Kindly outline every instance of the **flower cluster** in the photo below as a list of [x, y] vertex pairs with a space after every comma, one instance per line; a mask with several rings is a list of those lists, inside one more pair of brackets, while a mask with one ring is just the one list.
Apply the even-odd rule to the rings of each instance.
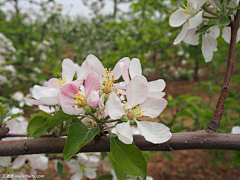
[[[62, 64], [62, 78], [53, 78], [48, 81], [47, 86], [34, 85], [32, 92], [33, 99], [26, 99], [27, 102], [37, 105], [49, 105], [60, 106], [64, 113], [81, 117], [82, 123], [88, 126], [96, 126], [101, 123], [102, 130], [106, 130], [117, 135], [119, 139], [126, 144], [131, 144], [133, 141], [133, 133], [130, 125], [136, 125], [140, 134], [145, 137], [146, 140], [155, 143], [162, 143], [168, 141], [171, 137], [170, 129], [163, 124], [157, 122], [143, 121], [139, 120], [141, 117], [146, 116], [153, 118], [157, 117], [163, 111], [167, 104], [167, 101], [163, 98], [165, 94], [163, 91], [165, 87], [165, 82], [161, 79], [149, 82], [147, 80], [142, 74], [141, 65], [139, 59], [135, 58], [131, 60], [127, 57], [123, 58], [119, 61], [118, 61], [113, 70], [104, 68], [99, 59], [93, 55], [89, 55], [81, 66], [76, 65], [69, 59], [65, 59]], [[117, 82], [122, 77], [123, 81]], [[75, 74], [77, 78], [74, 79]]]
[[[226, 42], [230, 43], [231, 27], [227, 27], [230, 23], [229, 17], [236, 14], [235, 8], [239, 5], [239, 1], [233, 0], [224, 2], [228, 4], [223, 4], [219, 1], [207, 0], [188, 0], [187, 5], [184, 5], [177, 10], [172, 13], [170, 17], [169, 22], [170, 26], [175, 27], [183, 26], [181, 31], [174, 41], [174, 45], [178, 44], [182, 41], [188, 44], [193, 45], [199, 45], [200, 34], [202, 38], [202, 47], [201, 47], [204, 58], [206, 62], [212, 61], [213, 56], [213, 52], [216, 52], [218, 43], [216, 39], [220, 34], [220, 28], [223, 27], [223, 31], [222, 36]], [[240, 39], [240, 36], [238, 32], [237, 43]]]

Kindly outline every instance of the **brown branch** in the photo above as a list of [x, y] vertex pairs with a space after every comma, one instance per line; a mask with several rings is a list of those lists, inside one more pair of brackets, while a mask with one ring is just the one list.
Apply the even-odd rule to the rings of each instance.
[[[209, 149], [232, 150], [240, 150], [240, 135], [236, 134], [218, 133], [207, 133], [204, 129], [203, 131], [180, 133], [173, 133], [172, 138], [168, 142], [161, 144], [153, 144], [145, 140], [143, 136], [137, 135], [134, 136], [134, 141], [136, 145], [140, 150], [145, 151], [170, 151], [174, 150], [195, 149]], [[66, 142], [66, 138], [38, 138], [34, 139], [28, 139], [8, 141], [0, 141], [0, 156], [6, 156], [21, 155], [30, 154], [53, 153], [62, 153], [64, 147]], [[106, 152], [110, 151], [110, 137], [103, 137], [99, 140], [94, 139], [90, 142], [81, 149], [80, 152]]]
[[231, 22], [230, 26], [231, 28], [231, 37], [230, 41], [229, 54], [227, 68], [223, 84], [222, 88], [218, 101], [215, 112], [211, 121], [209, 125], [206, 130], [208, 132], [216, 132], [216, 131], [220, 124], [224, 106], [226, 99], [228, 89], [232, 73], [234, 65], [235, 65], [234, 59], [236, 43], [237, 34], [240, 17], [240, 10], [237, 10], [237, 13], [234, 22]]

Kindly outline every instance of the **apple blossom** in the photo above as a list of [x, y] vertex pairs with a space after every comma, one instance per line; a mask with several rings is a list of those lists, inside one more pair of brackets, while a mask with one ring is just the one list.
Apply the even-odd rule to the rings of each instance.
[[[230, 43], [231, 31], [231, 27], [224, 27], [223, 30], [222, 36], [224, 40], [228, 43]], [[240, 40], [240, 30], [239, 28], [237, 34], [236, 42], [237, 44]]]
[[119, 139], [126, 144], [131, 144], [133, 140], [133, 134], [130, 125], [130, 121], [135, 121], [138, 126], [139, 133], [144, 136], [146, 140], [155, 143], [161, 143], [165, 142], [171, 138], [171, 134], [168, 127], [160, 123], [155, 122], [141, 121], [137, 121], [137, 117], [148, 116], [153, 118], [158, 116], [167, 105], [167, 101], [162, 98], [162, 94], [156, 93], [155, 97], [148, 97], [149, 89], [147, 80], [142, 76], [137, 76], [133, 78], [127, 86], [126, 89], [127, 102], [124, 101], [122, 105], [120, 98], [114, 93], [110, 93], [109, 99], [107, 103], [107, 107], [109, 115], [112, 119], [121, 119], [124, 121], [128, 121], [116, 125], [115, 131]]

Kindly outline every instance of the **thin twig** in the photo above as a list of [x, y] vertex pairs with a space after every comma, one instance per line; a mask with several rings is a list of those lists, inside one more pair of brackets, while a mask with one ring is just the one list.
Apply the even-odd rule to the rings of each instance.
[[230, 23], [231, 31], [231, 37], [230, 41], [229, 54], [227, 68], [224, 80], [223, 85], [218, 101], [215, 112], [211, 121], [209, 125], [206, 130], [208, 132], [216, 132], [216, 131], [220, 124], [224, 106], [226, 99], [228, 89], [232, 73], [234, 65], [235, 65], [234, 58], [235, 53], [236, 41], [237, 36], [238, 28], [240, 17], [240, 10], [237, 10], [237, 13], [234, 21]]

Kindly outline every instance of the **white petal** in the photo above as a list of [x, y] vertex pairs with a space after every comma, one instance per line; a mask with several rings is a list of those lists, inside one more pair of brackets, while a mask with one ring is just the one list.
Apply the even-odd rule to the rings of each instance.
[[132, 106], [132, 107], [141, 103], [145, 100], [147, 96], [149, 91], [148, 84], [148, 83], [145, 77], [140, 75], [139, 75], [135, 77], [134, 77], [128, 84], [126, 88], [126, 92], [127, 100], [130, 106]]
[[148, 97], [159, 98], [163, 98], [164, 97], [166, 93], [164, 92], [156, 91], [152, 91], [148, 93]]
[[171, 138], [172, 135], [169, 128], [163, 124], [157, 122], [141, 121], [136, 121], [138, 129], [140, 133], [146, 140], [155, 144], [163, 143], [167, 141]]
[[232, 129], [231, 133], [234, 134], [240, 134], [240, 127], [238, 126], [234, 126]]
[[140, 60], [136, 58], [133, 58], [130, 63], [129, 70], [129, 72], [132, 80], [136, 75], [142, 75], [142, 70]]
[[76, 107], [72, 107], [71, 105], [67, 105], [65, 106], [61, 106], [64, 113], [65, 111], [66, 114], [73, 115], [80, 115], [82, 112], [84, 110]]
[[84, 173], [87, 178], [91, 179], [95, 179], [97, 176], [96, 169], [89, 168], [85, 168], [85, 172]]
[[123, 58], [117, 62], [117, 63], [111, 73], [111, 77], [113, 75], [115, 79], [115, 80], [119, 79], [122, 74], [122, 69], [121, 71], [120, 63], [126, 64], [125, 65], [127, 68], [128, 70], [130, 63], [130, 59], [127, 57], [125, 57]]
[[185, 23], [183, 26], [181, 31], [178, 35], [174, 41], [174, 43], [172, 44], [176, 45], [180, 43], [184, 38], [188, 30], [188, 23]]
[[166, 84], [164, 80], [163, 79], [159, 79], [154, 81], [148, 82], [149, 91], [151, 92], [152, 91], [163, 91], [166, 86]]
[[96, 156], [90, 155], [89, 157], [88, 155], [88, 160], [85, 165], [87, 167], [98, 167], [99, 166], [99, 162], [100, 162], [98, 157]]
[[100, 79], [102, 79], [102, 75], [105, 75], [106, 72], [100, 60], [95, 56], [91, 54], [87, 56], [86, 61], [88, 61], [92, 69], [92, 71], [88, 73], [92, 73], [92, 72], [96, 74], [99, 78]]
[[22, 167], [25, 163], [26, 158], [24, 157], [26, 156], [21, 155], [19, 156], [13, 161], [12, 168], [14, 169], [18, 169]]
[[199, 43], [199, 34], [195, 34], [196, 32], [196, 28], [192, 29], [189, 29], [186, 34], [186, 35], [183, 40], [185, 43], [192, 45], [198, 45]]
[[10, 156], [6, 156], [4, 157], [0, 157], [0, 166], [6, 167], [10, 165], [11, 163], [11, 157]]
[[58, 102], [58, 96], [59, 90], [54, 88], [50, 88], [36, 85], [33, 88], [32, 93], [34, 98], [38, 100], [43, 103], [47, 104], [48, 105], [53, 105], [58, 104], [59, 100]]
[[70, 82], [72, 81], [75, 74], [75, 65], [72, 60], [68, 59], [64, 59], [62, 63], [62, 78], [64, 79], [66, 76], [66, 82]]
[[199, 11], [201, 12], [197, 12], [199, 13], [197, 14], [193, 17], [189, 19], [188, 25], [188, 29], [195, 28], [202, 22], [202, 15], [204, 11]]
[[218, 26], [214, 26], [210, 28], [210, 30], [209, 35], [210, 35], [215, 38], [217, 38], [220, 34], [220, 30]]
[[70, 173], [75, 173], [79, 172], [80, 168], [79, 162], [78, 161], [74, 159], [70, 159], [70, 160], [66, 162], [67, 165], [70, 169]]
[[38, 100], [26, 98], [23, 99], [27, 102], [26, 103], [33, 105], [42, 105], [45, 103], [43, 103]]
[[52, 88], [60, 89], [59, 83], [57, 83], [59, 79], [55, 78], [50, 78], [52, 79], [49, 79], [47, 83], [47, 87]]
[[163, 98], [158, 98], [148, 97], [141, 105], [142, 110], [147, 111], [145, 112], [144, 113], [145, 116], [150, 116], [148, 117], [154, 118], [160, 115], [160, 113], [164, 110], [167, 105], [167, 100], [166, 100]]
[[115, 120], [116, 119], [120, 119], [123, 115], [125, 113], [120, 99], [119, 98], [114, 92], [112, 92], [109, 97], [107, 102], [106, 109], [107, 107], [107, 111], [110, 117]]
[[80, 171], [78, 172], [72, 176], [71, 175], [71, 179], [69, 180], [82, 180], [83, 174], [83, 173], [84, 172]]
[[228, 43], [230, 43], [231, 33], [231, 27], [224, 27], [223, 30], [222, 36], [224, 40]]
[[207, 35], [207, 38], [210, 45], [213, 51], [216, 52], [217, 51], [217, 47], [218, 43], [216, 39], [216, 38], [213, 37], [209, 35]]
[[207, 39], [206, 35], [203, 35], [202, 38], [203, 41], [202, 42], [201, 50], [202, 50], [203, 55], [205, 59], [205, 62], [209, 62], [211, 61], [213, 56], [213, 52], [212, 48]]
[[116, 129], [117, 135], [119, 140], [126, 144], [132, 144], [133, 140], [133, 136], [132, 131], [130, 125], [130, 121], [126, 122], [124, 122], [120, 124], [118, 124], [116, 125]]
[[189, 3], [197, 12], [207, 0], [188, 0]]
[[177, 9], [179, 10], [174, 11], [171, 15], [169, 19], [169, 22], [170, 26], [174, 27], [178, 27], [185, 23], [191, 16], [191, 15], [179, 12], [183, 9], [181, 8]]

